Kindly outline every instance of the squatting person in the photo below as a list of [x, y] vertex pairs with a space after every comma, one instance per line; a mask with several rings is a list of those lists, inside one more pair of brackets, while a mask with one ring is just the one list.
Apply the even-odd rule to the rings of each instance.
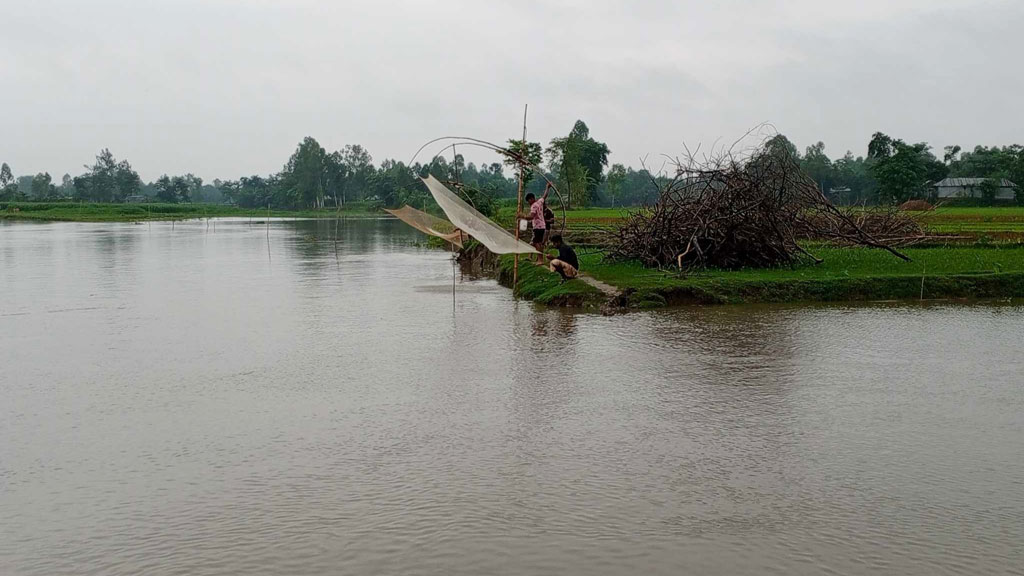
[[565, 243], [560, 234], [555, 234], [551, 236], [552, 246], [558, 250], [558, 256], [550, 260], [549, 267], [550, 270], [559, 274], [562, 278], [563, 282], [578, 276], [579, 264], [577, 256], [572, 247]]

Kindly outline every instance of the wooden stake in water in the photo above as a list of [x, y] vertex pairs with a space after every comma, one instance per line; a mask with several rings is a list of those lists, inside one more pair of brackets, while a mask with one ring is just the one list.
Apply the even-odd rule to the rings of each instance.
[[924, 289], [925, 282], [926, 264], [924, 264], [922, 274], [920, 293], [920, 300], [923, 301]]

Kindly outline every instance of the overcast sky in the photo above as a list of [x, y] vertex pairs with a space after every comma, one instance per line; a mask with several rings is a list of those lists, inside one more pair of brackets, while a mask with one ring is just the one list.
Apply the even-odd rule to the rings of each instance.
[[[1024, 143], [1024, 0], [929, 0], [656, 1], [524, 0], [518, 2], [446, 1], [208, 0], [0, 0], [0, 157], [17, 173], [79, 174], [102, 147], [131, 162], [147, 182], [161, 175], [192, 172], [208, 180], [277, 172], [303, 136], [312, 135], [329, 151], [354, 142], [366, 146], [377, 162], [389, 157], [407, 161], [421, 144], [440, 135], [465, 135], [501, 142], [519, 133], [523, 104], [530, 104], [530, 139], [544, 142], [568, 132], [579, 117], [612, 149], [611, 161], [637, 166], [642, 155], [678, 154], [684, 145], [734, 139], [761, 122], [771, 122], [801, 148], [822, 139], [831, 157], [865, 153], [869, 135], [878, 130], [909, 141], [928, 141], [932, 146]], [[493, 161], [488, 155], [467, 154], [471, 159]]]

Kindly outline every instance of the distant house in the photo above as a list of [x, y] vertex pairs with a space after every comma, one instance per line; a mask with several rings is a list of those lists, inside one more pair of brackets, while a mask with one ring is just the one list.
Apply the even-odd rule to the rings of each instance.
[[124, 203], [144, 203], [149, 201], [149, 197], [142, 195], [130, 195], [125, 198]]
[[[947, 178], [933, 185], [936, 191], [936, 197], [940, 199], [947, 198], [982, 198], [981, 185], [987, 178]], [[1014, 200], [1016, 184], [1006, 179], [1001, 179], [995, 199], [1000, 200]]]

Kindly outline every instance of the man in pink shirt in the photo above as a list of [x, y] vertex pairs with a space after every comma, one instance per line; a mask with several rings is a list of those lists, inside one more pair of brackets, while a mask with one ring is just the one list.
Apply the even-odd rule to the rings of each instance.
[[544, 208], [547, 197], [551, 187], [550, 182], [545, 189], [545, 192], [539, 200], [533, 193], [527, 194], [525, 198], [529, 206], [529, 213], [523, 214], [519, 214], [519, 218], [527, 218], [532, 222], [533, 233], [531, 244], [538, 252], [537, 263], [543, 265], [544, 261], [543, 254], [545, 241], [546, 227], [546, 222], [544, 216]]

